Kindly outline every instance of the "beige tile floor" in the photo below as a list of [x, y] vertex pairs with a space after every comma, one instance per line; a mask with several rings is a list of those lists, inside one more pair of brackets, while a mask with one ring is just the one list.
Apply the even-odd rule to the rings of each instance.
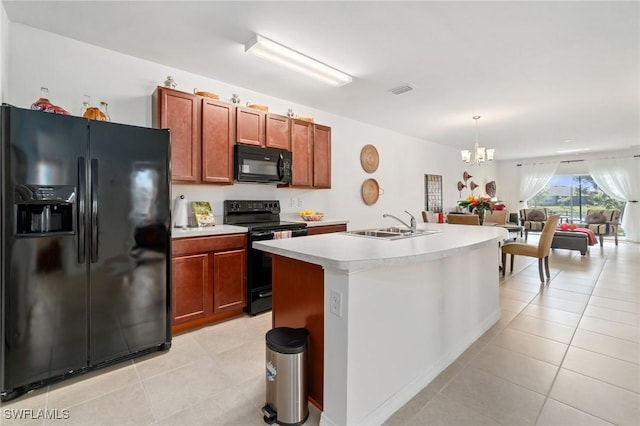
[[[594, 245], [586, 257], [568, 250], [554, 250], [550, 260], [552, 279], [546, 286], [539, 285], [536, 260], [517, 257], [515, 270], [500, 281], [502, 319], [473, 344], [429, 385], [390, 418], [388, 425], [640, 425], [640, 245], [606, 241], [604, 249]], [[1, 425], [239, 425], [264, 425], [259, 409], [264, 403], [264, 335], [270, 326], [270, 314], [244, 317], [176, 336], [170, 352], [148, 356], [45, 388], [1, 406]], [[16, 413], [37, 415], [42, 408], [49, 414], [68, 415], [69, 419], [13, 419]], [[318, 425], [320, 415], [313, 406], [307, 425]]]

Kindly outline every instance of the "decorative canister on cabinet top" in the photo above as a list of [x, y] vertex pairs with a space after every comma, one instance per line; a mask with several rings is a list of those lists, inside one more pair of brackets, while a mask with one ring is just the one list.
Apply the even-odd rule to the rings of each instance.
[[172, 76], [167, 76], [167, 78], [164, 82], [164, 86], [170, 88], [175, 88], [177, 87], [177, 83], [175, 81]]
[[104, 101], [101, 101], [100, 104], [100, 111], [104, 114], [105, 120], [103, 121], [111, 121], [110, 114], [109, 116], [108, 109], [108, 103]]
[[30, 108], [33, 110], [45, 111], [46, 109], [51, 107], [53, 106], [49, 100], [48, 97], [48, 88], [46, 87], [41, 87], [41, 93], [40, 98], [33, 103]]
[[48, 88], [44, 87], [41, 87], [41, 94], [40, 98], [33, 103], [30, 108], [33, 110], [37, 110], [45, 112], [66, 115], [70, 113], [60, 106], [54, 105], [49, 101], [48, 96]]

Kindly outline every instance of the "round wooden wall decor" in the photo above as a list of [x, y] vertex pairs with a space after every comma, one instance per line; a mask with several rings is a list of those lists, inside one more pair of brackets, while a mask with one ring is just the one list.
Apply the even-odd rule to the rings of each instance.
[[366, 205], [371, 205], [375, 204], [378, 200], [381, 191], [378, 183], [375, 179], [371, 178], [364, 181], [361, 188], [362, 198]]
[[379, 165], [379, 155], [377, 150], [374, 145], [368, 144], [363, 147], [361, 151], [360, 161], [363, 168], [367, 173], [372, 173], [376, 171]]

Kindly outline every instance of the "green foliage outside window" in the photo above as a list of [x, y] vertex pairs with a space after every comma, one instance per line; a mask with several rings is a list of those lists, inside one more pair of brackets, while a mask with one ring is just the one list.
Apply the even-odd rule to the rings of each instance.
[[544, 189], [528, 202], [529, 208], [540, 207], [547, 208], [550, 214], [560, 214], [563, 220], [569, 222], [584, 222], [587, 209], [618, 209], [622, 214], [625, 203], [614, 199], [602, 191], [595, 182], [590, 175], [581, 175], [579, 176], [555, 176]]

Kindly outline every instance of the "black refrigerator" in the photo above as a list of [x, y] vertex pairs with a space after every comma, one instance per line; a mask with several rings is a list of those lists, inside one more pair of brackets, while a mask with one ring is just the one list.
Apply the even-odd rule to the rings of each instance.
[[170, 312], [170, 131], [110, 123], [17, 108], [4, 104], [1, 108], [1, 195], [0, 199], [1, 265], [0, 311], [2, 345], [0, 355], [1, 400], [6, 401], [32, 389], [78, 374], [154, 351], [168, 349], [171, 343]]

